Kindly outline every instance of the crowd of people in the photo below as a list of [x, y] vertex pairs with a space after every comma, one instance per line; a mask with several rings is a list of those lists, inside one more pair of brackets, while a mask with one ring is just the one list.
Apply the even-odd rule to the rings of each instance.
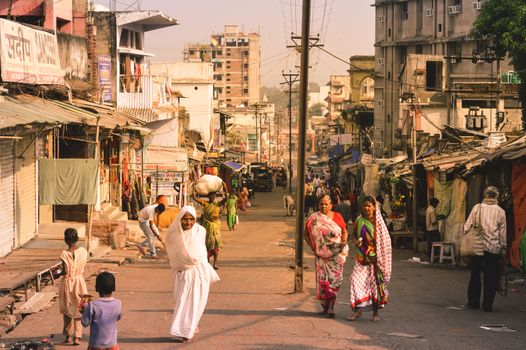
[[[336, 299], [343, 282], [344, 266], [353, 246], [355, 261], [349, 280], [351, 314], [346, 319], [352, 321], [359, 319], [365, 311], [372, 311], [372, 321], [380, 321], [379, 310], [387, 304], [389, 296], [387, 286], [391, 278], [392, 262], [391, 240], [378, 199], [352, 191], [344, 198], [340, 186], [313, 175], [305, 184], [306, 206], [305, 214], [309, 216], [311, 207], [313, 212], [306, 221], [304, 240], [315, 254], [316, 297], [321, 303], [321, 315], [334, 318]], [[174, 309], [170, 332], [180, 342], [186, 342], [199, 332], [198, 324], [206, 305], [211, 284], [219, 280], [217, 273], [219, 252], [222, 247], [220, 217], [221, 209], [225, 210], [228, 229], [234, 230], [239, 221], [237, 212], [247, 210], [248, 190], [240, 185], [230, 193], [224, 183], [221, 192], [210, 192], [205, 200], [194, 195], [192, 199], [203, 208], [201, 224], [194, 206], [184, 206], [168, 228], [165, 245], [168, 259], [174, 276], [173, 285]], [[82, 326], [91, 327], [88, 350], [118, 350], [116, 323], [121, 317], [121, 302], [111, 296], [115, 288], [115, 277], [109, 272], [100, 273], [96, 280], [96, 290], [101, 298], [93, 302], [88, 294], [83, 272], [88, 258], [87, 250], [77, 245], [79, 233], [74, 229], [67, 229], [63, 236], [68, 248], [62, 252], [63, 276], [59, 290], [59, 308], [64, 317], [63, 333], [67, 344], [79, 345], [82, 335]], [[503, 209], [498, 206], [499, 191], [491, 186], [486, 188], [482, 203], [475, 205], [465, 224], [464, 230], [468, 231], [474, 224], [481, 226], [484, 233], [484, 255], [471, 257], [471, 275], [468, 288], [468, 307], [478, 309], [481, 304], [484, 311], [492, 311], [499, 278], [499, 265], [506, 250], [506, 218]], [[145, 254], [148, 245], [150, 257], [156, 257], [155, 238], [160, 238], [155, 218], [165, 211], [164, 204], [158, 203], [146, 207], [139, 212], [139, 222], [146, 239], [137, 246]], [[443, 218], [435, 213], [439, 200], [432, 198], [426, 212], [426, 227], [429, 244], [440, 239], [437, 222]], [[481, 289], [481, 273], [485, 274]]]

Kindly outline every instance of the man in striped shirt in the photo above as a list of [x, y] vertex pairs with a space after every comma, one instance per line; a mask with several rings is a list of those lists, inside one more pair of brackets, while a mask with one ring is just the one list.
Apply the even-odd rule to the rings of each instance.
[[498, 206], [499, 191], [496, 187], [490, 186], [484, 190], [484, 199], [481, 203], [474, 206], [464, 226], [464, 231], [467, 232], [473, 223], [480, 220], [480, 224], [484, 231], [484, 255], [471, 257], [471, 275], [468, 290], [468, 307], [476, 309], [480, 308], [481, 287], [481, 280], [480, 275], [482, 270], [484, 274], [482, 307], [484, 311], [491, 312], [499, 280], [499, 267], [500, 259], [505, 256], [506, 248], [506, 216], [504, 210]]

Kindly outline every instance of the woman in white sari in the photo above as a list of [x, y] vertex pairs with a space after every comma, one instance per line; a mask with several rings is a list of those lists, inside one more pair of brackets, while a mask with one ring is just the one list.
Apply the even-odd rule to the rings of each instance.
[[204, 227], [196, 223], [196, 212], [193, 206], [185, 206], [181, 210], [169, 228], [166, 240], [167, 252], [171, 267], [174, 273], [173, 292], [175, 302], [173, 319], [170, 332], [180, 342], [187, 342], [196, 334], [199, 321], [204, 311], [207, 301], [210, 285], [220, 279], [208, 261], [206, 243], [206, 231]]

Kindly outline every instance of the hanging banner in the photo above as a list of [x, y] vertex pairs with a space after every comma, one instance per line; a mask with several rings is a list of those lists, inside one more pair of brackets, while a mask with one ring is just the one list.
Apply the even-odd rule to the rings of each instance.
[[0, 59], [1, 77], [4, 82], [16, 82], [30, 84], [64, 84], [63, 73], [60, 63], [58, 46], [56, 36], [47, 32], [34, 29], [16, 22], [0, 19]]
[[102, 91], [102, 98], [104, 102], [111, 101], [112, 97], [111, 82], [111, 56], [107, 55], [98, 55], [98, 67], [99, 85]]

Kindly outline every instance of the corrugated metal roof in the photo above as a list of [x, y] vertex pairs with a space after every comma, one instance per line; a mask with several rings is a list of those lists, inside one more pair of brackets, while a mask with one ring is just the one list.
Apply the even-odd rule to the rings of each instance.
[[91, 123], [96, 122], [97, 115], [81, 109], [70, 104], [61, 102], [62, 106], [57, 105], [55, 101], [43, 99], [35, 96], [27, 95], [9, 96], [0, 96], [0, 129], [12, 127], [19, 125], [31, 124], [35, 123], [42, 124]]

